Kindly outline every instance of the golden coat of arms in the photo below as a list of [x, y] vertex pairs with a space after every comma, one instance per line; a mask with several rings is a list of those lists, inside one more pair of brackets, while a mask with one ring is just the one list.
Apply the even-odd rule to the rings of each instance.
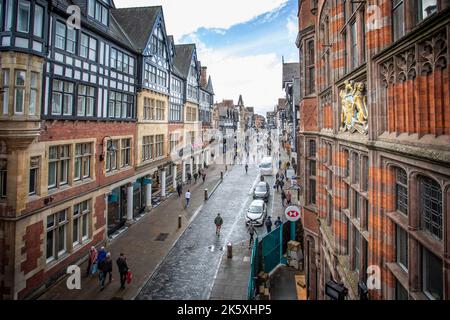
[[357, 131], [362, 134], [368, 134], [368, 119], [367, 98], [365, 94], [365, 84], [362, 82], [355, 82], [346, 80], [344, 89], [340, 91], [340, 96], [342, 101], [341, 124], [340, 131], [349, 131], [351, 134]]

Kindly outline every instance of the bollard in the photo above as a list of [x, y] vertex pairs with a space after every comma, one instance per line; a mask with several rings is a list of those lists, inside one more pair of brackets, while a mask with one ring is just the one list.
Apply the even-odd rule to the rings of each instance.
[[227, 245], [227, 257], [228, 259], [232, 259], [232, 244], [229, 242]]
[[223, 180], [223, 172], [221, 172], [221, 180]]
[[178, 217], [178, 229], [181, 229], [182, 225], [182, 217], [180, 214]]
[[204, 197], [205, 201], [208, 200], [208, 189], [205, 189], [204, 192]]

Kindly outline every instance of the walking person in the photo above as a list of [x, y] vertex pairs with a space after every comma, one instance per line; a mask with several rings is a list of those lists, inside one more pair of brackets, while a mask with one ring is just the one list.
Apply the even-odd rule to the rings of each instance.
[[218, 213], [218, 215], [216, 217], [214, 221], [216, 228], [216, 234], [219, 238], [220, 234], [221, 227], [223, 224], [223, 219], [220, 215], [220, 213]]
[[189, 204], [191, 196], [191, 194], [189, 188], [188, 190], [185, 194], [186, 204], [186, 208], [190, 207], [189, 206]]
[[197, 182], [198, 177], [198, 173], [196, 173], [198, 172], [194, 173], [194, 184], [198, 183]]
[[94, 265], [97, 261], [97, 257], [98, 253], [95, 247], [93, 245], [90, 249], [88, 259], [87, 276], [89, 276], [94, 268]]
[[120, 282], [121, 286], [120, 289], [124, 289], [125, 287], [125, 285], [127, 273], [129, 271], [129, 267], [128, 267], [125, 255], [122, 253], [120, 253], [120, 255], [118, 259], [116, 261], [118, 268], [120, 276]]
[[283, 188], [281, 191], [281, 196], [282, 206], [285, 207], [286, 194]]
[[270, 216], [269, 215], [265, 223], [267, 231], [267, 233], [270, 233], [272, 230], [272, 224], [273, 224]]
[[245, 169], [247, 175], [248, 173], [248, 164], [245, 164]]
[[286, 193], [286, 198], [287, 206], [290, 206], [291, 204], [292, 196], [290, 191], [288, 190]]
[[202, 174], [203, 185], [205, 183], [206, 177], [206, 173], [205, 170]]
[[254, 235], [255, 233], [257, 234], [255, 226], [251, 223], [250, 223], [248, 228], [249, 236], [250, 234], [249, 245], [249, 249], [250, 249], [253, 243], [254, 239]]
[[182, 191], [182, 185], [179, 181], [177, 184], [177, 189], [178, 197], [181, 197]]
[[113, 266], [111, 257], [111, 253], [108, 252], [105, 258], [102, 263], [101, 273], [102, 272], [103, 273], [101, 279], [101, 291], [105, 290], [104, 289], [105, 281], [108, 274], [109, 274], [109, 283], [113, 282], [112, 281], [112, 268]]
[[103, 261], [106, 257], [107, 253], [104, 246], [102, 246], [98, 252], [97, 257], [97, 263], [99, 267], [101, 265], [99, 264], [103, 262]]
[[187, 175], [188, 183], [191, 184], [192, 178], [192, 177], [191, 173], [187, 173]]
[[276, 221], [275, 222], [275, 227], [277, 228], [282, 225], [282, 221], [280, 216], [278, 216]]

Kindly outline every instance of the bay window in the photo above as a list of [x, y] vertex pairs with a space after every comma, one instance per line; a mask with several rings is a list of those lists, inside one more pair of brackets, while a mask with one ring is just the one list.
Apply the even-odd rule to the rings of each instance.
[[4, 91], [2, 95], [3, 97], [2, 103], [3, 105], [3, 114], [6, 115], [9, 113], [9, 94], [10, 96], [9, 89], [9, 69], [3, 69], [2, 74], [3, 91]]
[[14, 93], [15, 91], [14, 109], [14, 113], [17, 114], [22, 114], [24, 113], [25, 97], [25, 87], [26, 75], [26, 71], [19, 70], [15, 70], [15, 86]]
[[88, 0], [88, 15], [100, 23], [106, 26], [108, 25], [109, 17], [109, 11], [107, 7], [99, 0]]
[[30, 89], [30, 98], [28, 114], [31, 115], [35, 115], [36, 113], [37, 106], [38, 100], [38, 82], [39, 74], [34, 72], [31, 72]]

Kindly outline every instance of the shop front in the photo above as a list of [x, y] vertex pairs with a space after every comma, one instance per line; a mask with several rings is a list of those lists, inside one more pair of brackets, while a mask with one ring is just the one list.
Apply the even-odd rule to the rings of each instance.
[[145, 211], [146, 205], [145, 189], [144, 178], [139, 178], [133, 185], [133, 217], [139, 216], [141, 214]]
[[127, 206], [127, 192], [126, 185], [113, 189], [108, 196], [108, 217], [107, 221], [108, 227], [108, 235], [112, 234], [125, 225], [127, 218], [127, 212], [126, 214]]

